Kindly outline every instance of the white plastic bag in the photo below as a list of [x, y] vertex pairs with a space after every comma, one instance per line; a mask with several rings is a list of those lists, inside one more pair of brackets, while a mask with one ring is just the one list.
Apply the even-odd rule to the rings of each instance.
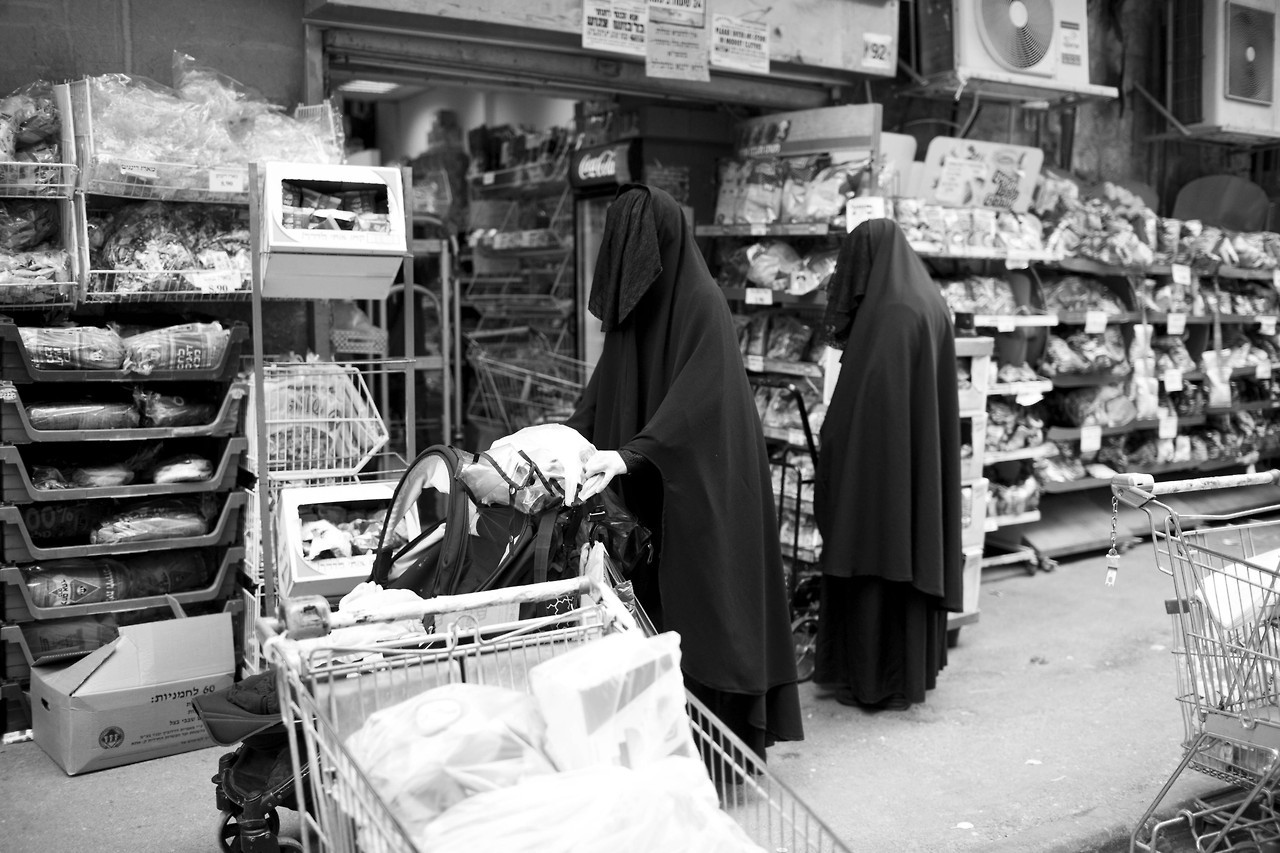
[[418, 848], [436, 853], [474, 853], [491, 850], [506, 853], [646, 853], [744, 853], [761, 850], [729, 816], [718, 808], [716, 793], [700, 760], [673, 756], [639, 770], [610, 766], [601, 766], [531, 779], [512, 787], [476, 795], [452, 807], [413, 838]]
[[1255, 555], [1245, 563], [1224, 563], [1219, 571], [1214, 571], [1206, 574], [1197, 593], [1216, 623], [1225, 630], [1231, 631], [1242, 627], [1256, 625], [1265, 620], [1280, 601], [1280, 578], [1276, 574], [1280, 557], [1280, 548]]
[[412, 836], [417, 833], [444, 810], [470, 796], [515, 784], [528, 777], [554, 773], [554, 769], [542, 751], [545, 726], [531, 696], [511, 690], [478, 684], [456, 683], [435, 687], [396, 705], [377, 711], [345, 742], [349, 751], [365, 773], [371, 785]]
[[613, 633], [531, 668], [529, 675], [530, 686], [547, 724], [547, 750], [559, 770], [568, 770], [610, 763], [637, 769], [671, 755], [690, 757], [697, 755], [691, 732], [680, 665], [679, 635], [672, 631], [646, 638], [637, 632]]
[[556, 482], [564, 494], [564, 505], [572, 505], [581, 484], [583, 464], [597, 449], [577, 431], [562, 424], [542, 424], [524, 428], [493, 442], [486, 454], [506, 475], [507, 480], [487, 461], [482, 459], [464, 466], [460, 476], [480, 504], [505, 505], [511, 502], [510, 486], [507, 479], [519, 484], [530, 481], [528, 486], [520, 489], [514, 500], [518, 509], [527, 514], [537, 513], [559, 499], [530, 468], [531, 459], [544, 479]]

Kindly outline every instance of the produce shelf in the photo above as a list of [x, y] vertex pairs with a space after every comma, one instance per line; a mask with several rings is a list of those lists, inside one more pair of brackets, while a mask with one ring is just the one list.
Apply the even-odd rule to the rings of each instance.
[[1047, 441], [1045, 443], [1035, 446], [1005, 451], [996, 451], [986, 450], [984, 454], [984, 465], [991, 465], [1003, 462], [1040, 459], [1057, 455], [1057, 449], [1051, 442]]
[[[1160, 425], [1159, 420], [1138, 420], [1121, 426], [1105, 427], [1101, 429], [1101, 435], [1106, 436], [1119, 435], [1142, 430], [1158, 430]], [[1055, 427], [1048, 428], [1046, 436], [1049, 441], [1077, 441], [1081, 439], [1082, 428], [1076, 427]], [[1201, 426], [1207, 421], [1203, 414], [1178, 418], [1178, 426], [1180, 430], [1185, 427]]]
[[208, 533], [198, 536], [96, 545], [39, 546], [33, 538], [24, 518], [24, 508], [10, 505], [0, 506], [0, 538], [4, 560], [21, 563], [57, 559], [82, 558], [189, 548], [203, 548], [231, 545], [240, 532], [240, 520], [248, 500], [246, 492], [231, 492], [224, 503]]
[[234, 567], [243, 562], [244, 547], [229, 547], [220, 556], [203, 549], [198, 551], [213, 569], [208, 582], [202, 587], [194, 590], [92, 603], [49, 607], [39, 607], [34, 604], [23, 568], [16, 566], [0, 567], [0, 581], [4, 588], [4, 619], [10, 622], [22, 622], [62, 618], [75, 616], [138, 610], [167, 606], [175, 603], [183, 606], [212, 600], [222, 594]]
[[155, 427], [51, 430], [37, 429], [32, 425], [27, 407], [23, 404], [16, 386], [9, 382], [0, 381], [0, 440], [12, 444], [55, 442], [157, 440], [161, 439], [228, 436], [238, 432], [242, 405], [249, 392], [248, 381], [238, 380], [229, 386], [213, 420], [209, 424], [174, 427]]
[[47, 163], [0, 161], [0, 198], [72, 198], [78, 178], [78, 168], [72, 163]]
[[243, 301], [251, 299], [252, 271], [194, 269], [157, 271], [143, 270], [89, 270], [84, 302], [91, 304], [108, 303], [191, 301], [220, 300]]
[[35, 487], [29, 468], [17, 446], [0, 444], [0, 485], [3, 491], [3, 500], [9, 503], [58, 502], [112, 498], [121, 499], [206, 493], [228, 491], [235, 487], [241, 460], [248, 450], [248, 438], [234, 437], [227, 440], [219, 455], [211, 459], [215, 465], [214, 475], [206, 481], [158, 484], [152, 483], [139, 483], [116, 486], [82, 487], [63, 489], [39, 489]]

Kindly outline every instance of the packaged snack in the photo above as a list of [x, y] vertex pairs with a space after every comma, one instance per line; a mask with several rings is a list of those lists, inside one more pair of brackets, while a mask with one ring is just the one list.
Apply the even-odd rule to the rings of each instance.
[[202, 551], [170, 551], [135, 555], [124, 558], [99, 557], [48, 561], [24, 570], [22, 575], [36, 607], [55, 607], [124, 600], [196, 589], [208, 579], [208, 557]]
[[217, 322], [184, 324], [134, 335], [124, 340], [125, 352], [123, 368], [147, 376], [156, 369], [169, 370], [195, 370], [211, 368], [221, 364], [230, 336], [230, 331]]
[[217, 412], [217, 407], [211, 403], [187, 400], [184, 396], [162, 394], [158, 392], [135, 389], [134, 398], [141, 413], [143, 422], [149, 427], [171, 427], [205, 425], [212, 422]]
[[804, 209], [804, 221], [829, 222], [844, 214], [846, 200], [856, 193], [860, 174], [868, 166], [866, 162], [833, 164], [823, 169], [815, 176], [806, 193]]
[[54, 328], [20, 327], [19, 332], [32, 366], [41, 369], [76, 369], [119, 370], [124, 363], [125, 347], [119, 335], [114, 330], [85, 326]]
[[213, 465], [208, 459], [192, 454], [188, 454], [167, 459], [157, 464], [152, 472], [151, 479], [153, 483], [162, 484], [206, 481], [212, 478], [214, 473]]
[[782, 190], [784, 177], [782, 161], [773, 159], [758, 159], [751, 162], [741, 206], [738, 215], [738, 221], [753, 224], [772, 224], [778, 221], [781, 210]]
[[812, 327], [795, 317], [783, 313], [773, 316], [769, 325], [768, 340], [765, 357], [794, 362], [800, 362], [808, 348], [813, 332]]
[[140, 423], [140, 414], [132, 403], [91, 402], [33, 403], [27, 410], [28, 418], [33, 429], [45, 431], [126, 429], [137, 428]]
[[1160, 219], [1158, 247], [1158, 254], [1165, 262], [1172, 263], [1179, 259], [1180, 241], [1183, 225], [1181, 220], [1169, 218]]

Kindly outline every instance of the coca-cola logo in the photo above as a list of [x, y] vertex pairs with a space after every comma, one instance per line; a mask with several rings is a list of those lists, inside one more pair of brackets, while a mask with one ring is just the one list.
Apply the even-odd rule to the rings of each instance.
[[617, 153], [615, 148], [609, 148], [597, 154], [583, 156], [579, 161], [577, 169], [578, 178], [584, 181], [615, 177], [617, 173]]

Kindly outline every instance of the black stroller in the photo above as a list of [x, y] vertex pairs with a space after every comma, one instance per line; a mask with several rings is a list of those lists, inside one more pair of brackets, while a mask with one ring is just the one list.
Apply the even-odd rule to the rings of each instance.
[[[629, 599], [625, 576], [652, 557], [648, 531], [607, 491], [586, 502], [566, 508], [561, 486], [528, 451], [474, 454], [438, 444], [423, 451], [402, 476], [392, 496], [369, 580], [389, 589], [410, 589], [426, 599], [558, 579], [576, 574], [581, 547], [590, 542], [603, 542], [612, 579], [624, 601]], [[305, 810], [295, 785], [287, 732], [281, 721], [273, 671], [245, 679], [226, 690], [192, 700], [211, 738], [220, 745], [241, 745], [221, 758], [214, 780], [217, 806], [222, 815], [218, 832], [219, 848], [227, 853], [270, 853], [301, 849], [297, 841], [279, 837], [279, 809]], [[417, 513], [422, 533], [409, 541], [390, 545], [387, 536], [411, 513]]]

